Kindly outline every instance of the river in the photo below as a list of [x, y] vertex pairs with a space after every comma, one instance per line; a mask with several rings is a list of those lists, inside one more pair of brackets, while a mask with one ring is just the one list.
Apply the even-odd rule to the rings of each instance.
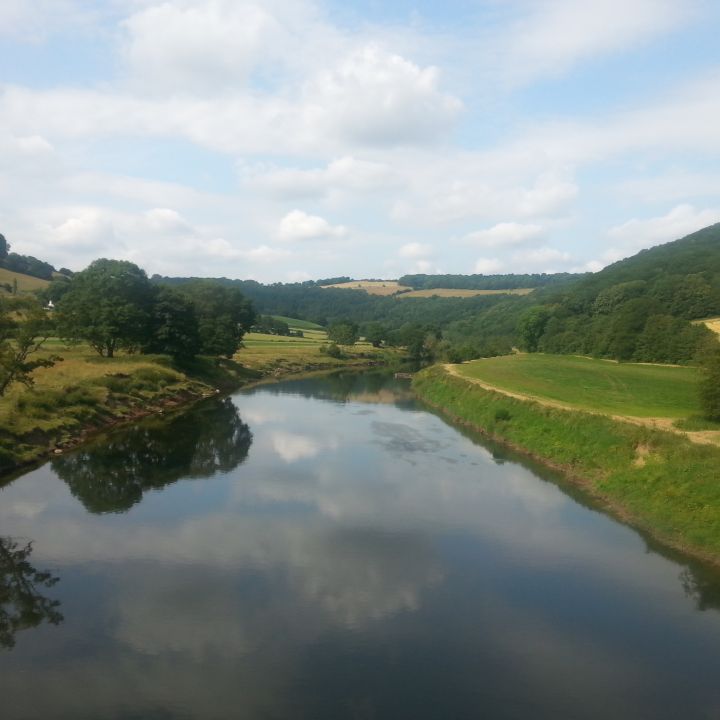
[[178, 417], [150, 420], [67, 454], [7, 483], [0, 491], [0, 717], [4, 720], [100, 719], [396, 720], [648, 718], [720, 718], [720, 576], [714, 571], [653, 546], [636, 531], [608, 517], [551, 474], [450, 425], [414, 400], [407, 384], [380, 373], [341, 373], [328, 377], [286, 381], [211, 400]]

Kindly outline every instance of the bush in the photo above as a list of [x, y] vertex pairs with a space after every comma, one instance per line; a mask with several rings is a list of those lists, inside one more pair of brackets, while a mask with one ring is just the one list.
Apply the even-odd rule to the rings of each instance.
[[324, 354], [330, 357], [335, 358], [343, 358], [344, 356], [338, 345], [335, 343], [330, 343], [326, 345], [321, 345], [319, 350], [321, 354]]

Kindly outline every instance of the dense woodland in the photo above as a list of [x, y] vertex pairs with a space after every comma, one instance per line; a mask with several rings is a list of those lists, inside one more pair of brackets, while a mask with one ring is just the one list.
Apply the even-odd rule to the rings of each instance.
[[567, 273], [536, 273], [534, 274], [498, 274], [494, 275], [472, 274], [468, 275], [452, 274], [440, 274], [436, 275], [418, 274], [404, 275], [397, 280], [400, 285], [408, 286], [418, 290], [442, 288], [485, 290], [499, 290], [544, 287], [548, 285], [561, 285], [577, 279], [583, 275]]
[[577, 353], [628, 361], [690, 363], [706, 343], [715, 339], [708, 329], [690, 321], [720, 315], [720, 224], [704, 229], [680, 240], [656, 247], [614, 264], [554, 294], [541, 304], [537, 303], [519, 322], [520, 339], [527, 349], [556, 353]]

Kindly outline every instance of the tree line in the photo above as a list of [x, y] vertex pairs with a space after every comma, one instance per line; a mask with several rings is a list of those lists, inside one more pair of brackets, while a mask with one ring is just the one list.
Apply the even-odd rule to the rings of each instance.
[[151, 283], [144, 271], [132, 262], [100, 259], [72, 277], [55, 277], [42, 295], [45, 302], [53, 301], [54, 309], [51, 313], [36, 296], [0, 296], [0, 397], [14, 382], [32, 386], [34, 369], [52, 366], [59, 357], [39, 352], [47, 339], [53, 335], [71, 342], [85, 342], [102, 356], [110, 358], [118, 351], [167, 354], [180, 363], [199, 355], [232, 357], [239, 348], [244, 334], [254, 324], [256, 316], [252, 304], [238, 289], [200, 280], [176, 289]]

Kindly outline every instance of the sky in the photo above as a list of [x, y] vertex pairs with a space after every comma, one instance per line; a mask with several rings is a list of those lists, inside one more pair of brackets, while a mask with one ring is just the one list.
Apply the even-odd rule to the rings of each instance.
[[607, 264], [720, 221], [720, 4], [715, 0], [348, 0], [0, 0], [0, 229], [14, 250], [78, 271], [100, 256], [131, 260], [151, 274], [213, 276], [288, 282], [337, 276], [392, 279], [406, 273], [506, 273], [598, 270]]

